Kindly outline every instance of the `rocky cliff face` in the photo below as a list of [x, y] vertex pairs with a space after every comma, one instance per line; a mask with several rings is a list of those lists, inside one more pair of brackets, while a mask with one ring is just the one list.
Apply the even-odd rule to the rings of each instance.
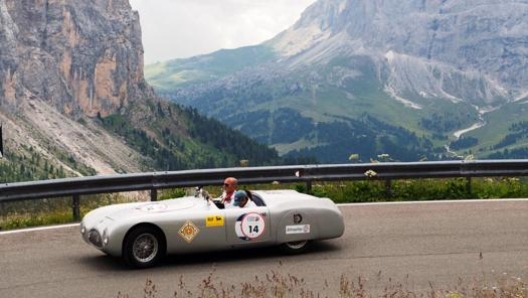
[[[371, 57], [377, 64], [380, 70], [388, 70], [384, 89], [400, 100], [405, 94], [414, 93], [423, 98], [445, 98], [455, 101], [468, 101], [478, 106], [497, 105], [505, 101], [513, 101], [525, 98], [528, 91], [526, 87], [528, 80], [528, 59], [526, 50], [528, 26], [526, 19], [528, 12], [528, 0], [507, 0], [503, 1], [483, 0], [460, 1], [434, 0], [390, 1], [382, 0], [320, 0], [307, 9], [296, 24], [269, 43], [285, 56], [294, 57], [295, 65], [327, 60], [339, 55], [362, 55]], [[408, 102], [410, 106], [421, 107], [419, 98], [417, 103]]]
[[[254, 165], [271, 164], [277, 162], [276, 152], [193, 111], [170, 103], [156, 95], [143, 78], [143, 51], [138, 13], [132, 10], [127, 0], [0, 0], [0, 125], [3, 129], [5, 156], [0, 159], [0, 180], [4, 181], [54, 178], [75, 175], [86, 175], [218, 167], [238, 165], [240, 158], [251, 160]], [[225, 146], [226, 142], [241, 146]]]
[[0, 0], [0, 108], [14, 112], [18, 112], [27, 100], [43, 100], [63, 113], [75, 117], [82, 115], [94, 116], [98, 114], [105, 116], [127, 107], [134, 98], [139, 98], [143, 91], [138, 88], [143, 82], [143, 52], [138, 13], [132, 10], [127, 0], [66, 1], [58, 0]]
[[121, 141], [91, 122], [91, 118], [125, 112], [132, 105], [139, 111], [137, 103], [145, 98], [154, 97], [152, 90], [143, 80], [143, 51], [138, 13], [132, 10], [127, 0], [0, 0], [0, 120], [3, 124], [6, 145], [11, 152], [20, 155], [37, 153], [45, 158], [49, 164], [54, 164], [73, 174], [82, 175], [60, 159], [65, 157], [98, 173], [114, 173], [116, 169], [123, 171], [138, 171], [144, 158]]

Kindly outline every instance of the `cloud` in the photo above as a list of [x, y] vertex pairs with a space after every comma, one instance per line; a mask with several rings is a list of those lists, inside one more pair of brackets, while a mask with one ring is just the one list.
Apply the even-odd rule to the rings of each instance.
[[257, 44], [269, 39], [294, 24], [299, 18], [303, 10], [316, 0], [129, 0], [133, 8], [139, 12], [141, 21], [143, 44], [145, 52], [145, 63], [149, 64], [176, 58], [184, 58], [212, 52], [221, 49], [237, 48], [243, 46]]

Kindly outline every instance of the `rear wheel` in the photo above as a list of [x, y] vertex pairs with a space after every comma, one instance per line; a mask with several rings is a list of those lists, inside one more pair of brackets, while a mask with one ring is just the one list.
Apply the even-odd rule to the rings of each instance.
[[164, 257], [166, 244], [162, 233], [157, 229], [153, 227], [143, 226], [135, 228], [126, 236], [123, 247], [123, 260], [130, 266], [137, 268], [145, 268], [154, 266], [157, 263]]
[[297, 254], [305, 252], [308, 248], [310, 243], [310, 241], [306, 240], [300, 240], [302, 241], [297, 241], [289, 242], [281, 244], [280, 249], [284, 252], [288, 254]]

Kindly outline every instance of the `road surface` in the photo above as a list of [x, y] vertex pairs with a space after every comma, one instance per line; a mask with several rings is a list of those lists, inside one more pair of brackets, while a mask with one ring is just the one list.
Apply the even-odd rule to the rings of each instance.
[[342, 279], [357, 286], [359, 281], [369, 293], [382, 293], [385, 287], [402, 285], [404, 289], [416, 293], [469, 288], [486, 283], [492, 287], [499, 280], [527, 279], [528, 269], [528, 200], [449, 201], [445, 202], [360, 204], [340, 205], [346, 224], [345, 233], [342, 238], [316, 243], [308, 253], [294, 256], [284, 256], [274, 249], [244, 250], [186, 256], [171, 256], [159, 267], [143, 270], [130, 270], [118, 260], [106, 256], [82, 241], [77, 225], [11, 232], [0, 232], [0, 297], [116, 297], [120, 294], [141, 298], [147, 280], [153, 281], [157, 292], [156, 297], [173, 297], [174, 291], [179, 291], [178, 297], [186, 297], [180, 287], [199, 294], [199, 287], [209, 275], [216, 289], [234, 287], [233, 293], [239, 293], [243, 283], [257, 284], [273, 276], [290, 281], [302, 280], [300, 288], [331, 297], [337, 297]]

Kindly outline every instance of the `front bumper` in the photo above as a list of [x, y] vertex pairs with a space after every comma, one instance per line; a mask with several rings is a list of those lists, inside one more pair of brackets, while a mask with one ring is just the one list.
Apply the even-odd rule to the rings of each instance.
[[110, 242], [107, 224], [112, 220], [108, 218], [104, 218], [103, 220], [99, 221], [99, 223], [95, 225], [91, 225], [83, 221], [80, 225], [80, 232], [83, 239], [86, 242], [101, 250], [105, 250], [105, 248]]

